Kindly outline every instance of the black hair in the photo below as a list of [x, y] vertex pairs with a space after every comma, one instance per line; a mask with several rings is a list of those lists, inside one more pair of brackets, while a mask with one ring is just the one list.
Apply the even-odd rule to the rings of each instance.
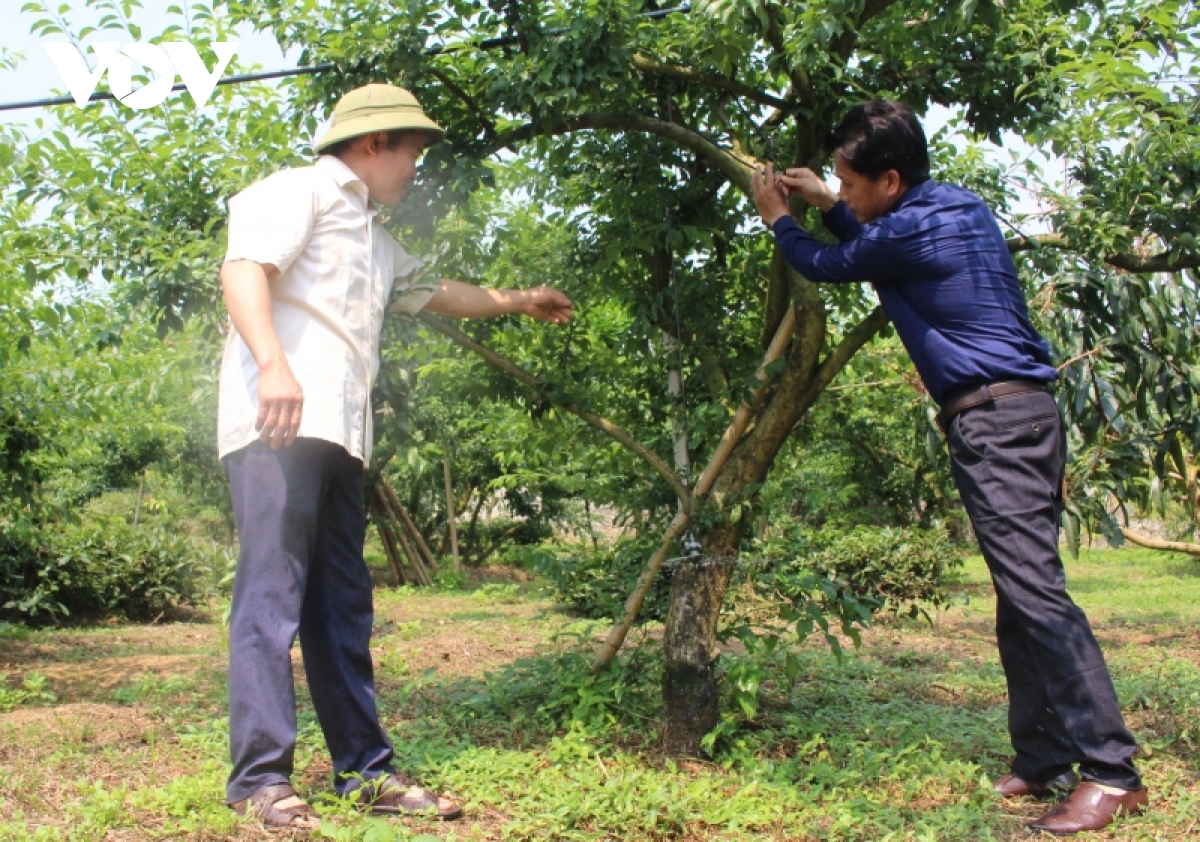
[[[319, 155], [329, 155], [340, 158], [361, 138], [368, 135], [359, 135], [338, 141], [322, 150]], [[389, 151], [393, 151], [401, 145], [405, 136], [415, 130], [409, 129], [396, 129], [383, 132], [386, 136], [383, 146]], [[371, 132], [367, 134], [375, 134], [378, 132]]]
[[905, 185], [911, 187], [930, 179], [930, 165], [927, 141], [919, 120], [911, 108], [903, 103], [879, 99], [860, 104], [852, 109], [837, 127], [830, 132], [825, 144], [827, 152], [839, 154], [852, 170], [872, 179], [877, 179], [889, 170], [896, 170]]

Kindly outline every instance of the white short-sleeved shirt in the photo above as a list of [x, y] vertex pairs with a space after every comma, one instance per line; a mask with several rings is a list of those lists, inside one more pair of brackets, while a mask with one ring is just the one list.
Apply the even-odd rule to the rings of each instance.
[[[366, 187], [350, 168], [334, 156], [321, 156], [315, 165], [280, 171], [250, 186], [229, 200], [227, 262], [244, 259], [276, 266], [282, 274], [270, 284], [272, 318], [283, 349], [305, 396], [299, 437], [318, 438], [342, 445], [351, 455], [368, 462], [373, 441], [370, 389], [379, 367], [379, 337], [395, 280], [410, 275], [423, 264], [405, 251], [382, 226]], [[256, 440], [258, 366], [245, 343], [231, 324], [222, 359], [219, 392], [218, 447], [220, 458]], [[427, 282], [401, 290], [400, 307], [411, 312], [420, 311], [437, 290]]]

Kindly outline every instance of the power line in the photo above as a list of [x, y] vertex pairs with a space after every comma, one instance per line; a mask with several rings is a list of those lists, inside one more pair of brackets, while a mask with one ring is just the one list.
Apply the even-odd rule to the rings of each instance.
[[[320, 73], [336, 68], [333, 63], [324, 63], [319, 65], [305, 66], [288, 69], [230, 76], [218, 80], [217, 85], [229, 85], [261, 80]], [[0, 104], [0, 111], [12, 110], [75, 103], [74, 98], [70, 96], [60, 97], [14, 103]], [[87, 103], [118, 99], [112, 93], [104, 91], [93, 93]], [[176, 83], [171, 90], [178, 91], [185, 89], [184, 83]]]
[[[230, 85], [286, 77], [317, 74], [336, 69], [337, 65], [331, 62], [280, 70], [243, 74], [221, 78], [216, 85]], [[64, 96], [35, 100], [0, 104], [0, 112], [20, 109], [44, 107], [75, 103], [74, 97]], [[519, 44], [519, 36], [510, 35], [484, 39], [476, 45], [478, 49], [487, 50]], [[659, 20], [676, 13], [688, 13], [692, 10], [689, 2], [676, 7], [643, 12], [642, 16], [651, 20]], [[469, 43], [449, 47], [435, 46], [427, 50], [427, 55], [433, 56], [450, 51], [456, 51], [470, 47]], [[88, 102], [118, 99], [110, 92], [94, 92], [89, 98]], [[547, 37], [558, 37], [569, 32], [569, 26], [545, 31], [543, 35]], [[171, 90], [180, 91], [187, 87], [182, 83], [176, 83]]]

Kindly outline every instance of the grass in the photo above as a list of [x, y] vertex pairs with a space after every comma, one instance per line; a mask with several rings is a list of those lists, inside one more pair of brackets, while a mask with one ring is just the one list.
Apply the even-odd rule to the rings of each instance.
[[[301, 731], [295, 783], [324, 816], [319, 839], [392, 840], [1005, 840], [1030, 838], [1022, 825], [1046, 808], [1036, 803], [1001, 803], [989, 793], [989, 780], [1006, 769], [1005, 692], [992, 634], [993, 599], [982, 562], [967, 562], [955, 605], [926, 622], [887, 620], [864, 633], [864, 647], [839, 662], [816, 640], [801, 646], [796, 680], [772, 673], [763, 688], [758, 716], [725, 739], [712, 759], [680, 761], [663, 756], [657, 745], [659, 663], [654, 629], [646, 630], [615, 672], [596, 679], [587, 670], [590, 642], [604, 626], [574, 619], [551, 604], [535, 581], [480, 582], [467, 591], [377, 590], [375, 654], [381, 714], [395, 742], [401, 768], [464, 799], [467, 817], [448, 826], [417, 819], [367, 819], [328, 799], [330, 768], [305, 690], [299, 690]], [[213, 622], [58, 631], [0, 630], [0, 840], [248, 840], [268, 837], [221, 805], [227, 766], [223, 629]], [[1128, 719], [1144, 750], [1139, 765], [1152, 791], [1152, 811], [1090, 839], [1180, 840], [1200, 836], [1200, 563], [1145, 551], [1092, 552], [1066, 565], [1073, 594], [1089, 614], [1108, 657]]]

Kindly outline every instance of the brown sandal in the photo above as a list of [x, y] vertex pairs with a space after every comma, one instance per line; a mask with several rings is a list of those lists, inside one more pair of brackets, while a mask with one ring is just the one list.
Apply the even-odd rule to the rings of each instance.
[[319, 825], [318, 817], [312, 807], [299, 798], [290, 784], [284, 783], [263, 787], [256, 791], [248, 798], [231, 804], [232, 809], [240, 815], [252, 814], [267, 830], [288, 830], [300, 832], [307, 832], [316, 829]]
[[452, 821], [462, 817], [462, 807], [447, 797], [433, 794], [417, 784], [414, 780], [404, 775], [394, 774], [385, 778], [366, 782], [362, 786], [364, 797], [359, 807], [376, 814], [434, 814], [443, 821]]

